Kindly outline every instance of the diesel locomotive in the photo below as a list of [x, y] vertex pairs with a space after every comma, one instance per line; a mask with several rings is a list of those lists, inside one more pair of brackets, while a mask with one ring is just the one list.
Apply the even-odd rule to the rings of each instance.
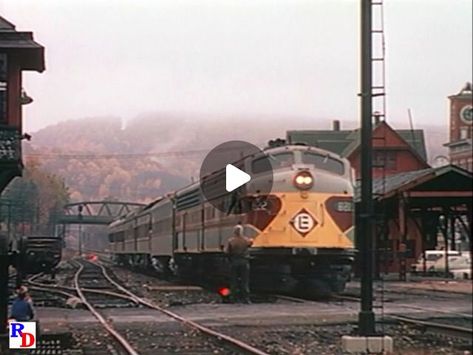
[[[255, 239], [250, 251], [251, 256], [252, 288], [282, 292], [290, 292], [301, 290], [306, 294], [322, 296], [343, 291], [349, 277], [354, 256], [353, 206], [353, 173], [348, 161], [333, 153], [314, 147], [295, 145], [287, 145], [266, 149], [263, 153], [245, 157], [234, 163], [252, 176], [249, 185], [264, 182], [268, 172], [260, 168], [262, 160], [269, 158], [272, 168], [272, 191], [266, 195], [251, 194], [235, 196], [232, 192], [223, 194], [212, 201], [207, 201], [198, 182], [159, 198], [148, 205], [119, 218], [109, 225], [110, 250], [115, 261], [129, 266], [154, 269], [163, 274], [176, 274], [181, 277], [193, 279], [212, 278], [225, 280], [229, 270], [228, 261], [223, 251], [227, 240], [232, 235], [232, 228], [238, 223], [243, 224], [245, 235]], [[242, 213], [241, 205], [251, 206]]]

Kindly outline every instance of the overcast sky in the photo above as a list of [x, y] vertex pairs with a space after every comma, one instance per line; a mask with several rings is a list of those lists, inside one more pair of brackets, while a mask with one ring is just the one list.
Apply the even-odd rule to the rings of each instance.
[[[358, 1], [340, 0], [110, 0], [0, 0], [0, 13], [20, 29], [35, 31], [35, 39], [46, 47], [46, 73], [25, 73], [24, 86], [35, 102], [25, 108], [25, 130], [33, 131], [59, 121], [89, 116], [117, 116], [127, 119], [149, 112], [184, 112], [216, 116], [229, 114], [325, 118], [335, 118], [352, 121], [358, 118], [359, 16]], [[392, 122], [407, 124], [407, 108], [413, 109], [415, 124], [447, 124], [447, 95], [458, 92], [472, 76], [472, 0], [385, 0], [387, 59], [388, 114]]]

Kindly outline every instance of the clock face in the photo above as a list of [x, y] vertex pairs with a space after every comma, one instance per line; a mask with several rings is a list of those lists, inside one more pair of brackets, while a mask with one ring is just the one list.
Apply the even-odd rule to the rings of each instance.
[[471, 124], [473, 120], [473, 106], [471, 105], [467, 105], [463, 107], [460, 112], [460, 117], [462, 120], [463, 121], [468, 124]]
[[433, 165], [435, 167], [439, 167], [444, 166], [449, 164], [449, 159], [445, 156], [439, 155], [434, 158]]

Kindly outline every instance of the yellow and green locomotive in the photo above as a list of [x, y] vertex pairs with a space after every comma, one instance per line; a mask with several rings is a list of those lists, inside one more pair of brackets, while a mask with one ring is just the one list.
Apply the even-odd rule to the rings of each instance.
[[[320, 296], [342, 291], [349, 276], [355, 253], [353, 239], [353, 173], [348, 161], [333, 153], [313, 147], [294, 145], [288, 145], [266, 149], [263, 154], [245, 157], [237, 164], [253, 178], [247, 185], [259, 184], [266, 179], [267, 170], [260, 169], [260, 160], [270, 158], [273, 182], [271, 192], [261, 196], [250, 194], [238, 197], [238, 204], [233, 193], [223, 194], [211, 203], [204, 198], [198, 182], [158, 199], [147, 206], [117, 220], [110, 225], [110, 247], [116, 261], [138, 267], [153, 268], [162, 273], [175, 273], [188, 278], [225, 278], [228, 273], [228, 262], [223, 250], [234, 226], [240, 222], [244, 227], [245, 235], [255, 239], [251, 251], [252, 288], [264, 289], [279, 292], [289, 292], [300, 290], [309, 295]], [[241, 202], [252, 206], [243, 213], [238, 213]], [[249, 186], [251, 191], [259, 191]]]

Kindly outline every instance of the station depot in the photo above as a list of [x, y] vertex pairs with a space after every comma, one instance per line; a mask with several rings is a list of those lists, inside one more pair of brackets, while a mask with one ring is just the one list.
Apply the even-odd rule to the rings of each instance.
[[[462, 119], [461, 115], [470, 104], [472, 99], [471, 83], [467, 83], [458, 94], [450, 96], [450, 125], [455, 128], [450, 131], [450, 141], [447, 145], [460, 145], [462, 149], [470, 152], [468, 159], [458, 160], [458, 149], [452, 150], [454, 155], [449, 158], [436, 156], [433, 160], [436, 167], [429, 166], [423, 129], [395, 129], [385, 121], [376, 116], [372, 139], [373, 149], [373, 194], [376, 225], [374, 239], [375, 261], [376, 274], [385, 273], [399, 273], [402, 279], [423, 256], [425, 250], [448, 249], [469, 252], [471, 247], [469, 240], [471, 233], [472, 198], [471, 121]], [[320, 147], [332, 151], [349, 160], [354, 170], [359, 186], [360, 168], [360, 130], [342, 130], [340, 121], [334, 121], [332, 130], [316, 130], [288, 131], [286, 139], [293, 144], [301, 144]], [[359, 189], [355, 190], [355, 204], [359, 203]], [[445, 160], [447, 164], [435, 164], [439, 161]], [[456, 165], [448, 164], [448, 160], [454, 161]]]

